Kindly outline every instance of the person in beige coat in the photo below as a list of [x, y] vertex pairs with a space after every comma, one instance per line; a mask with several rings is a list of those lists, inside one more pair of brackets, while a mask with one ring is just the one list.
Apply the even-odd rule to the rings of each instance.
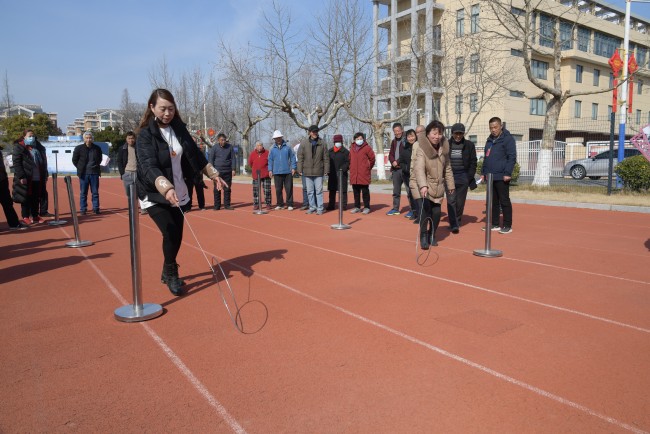
[[[449, 143], [443, 135], [445, 126], [439, 121], [435, 120], [427, 125], [425, 132], [418, 135], [418, 147], [416, 153], [413, 169], [417, 191], [413, 191], [414, 197], [421, 197], [423, 201], [420, 219], [420, 238], [421, 248], [425, 250], [432, 246], [437, 246], [435, 235], [441, 216], [441, 206], [445, 193], [445, 185], [451, 194], [455, 189], [454, 179], [450, 164]], [[431, 227], [428, 226], [431, 220]]]

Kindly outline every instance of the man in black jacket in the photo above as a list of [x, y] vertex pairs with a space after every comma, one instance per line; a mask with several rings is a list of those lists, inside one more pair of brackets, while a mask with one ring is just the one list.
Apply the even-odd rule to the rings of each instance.
[[100, 165], [103, 156], [101, 148], [93, 142], [94, 138], [92, 131], [86, 131], [83, 135], [84, 144], [76, 146], [73, 152], [72, 158], [72, 162], [77, 169], [77, 175], [80, 181], [80, 214], [84, 216], [87, 212], [87, 200], [88, 188], [90, 187], [91, 193], [93, 212], [100, 215], [99, 188], [99, 178], [101, 174]]
[[343, 137], [339, 134], [333, 135], [334, 146], [328, 152], [330, 162], [329, 167], [328, 182], [329, 200], [327, 210], [335, 210], [336, 194], [339, 189], [338, 182], [339, 171], [341, 171], [342, 194], [340, 200], [343, 211], [347, 206], [348, 173], [350, 162], [350, 153], [343, 145]]
[[2, 155], [2, 151], [0, 151], [0, 203], [2, 206], [10, 230], [23, 230], [29, 227], [19, 220], [16, 212], [13, 206], [13, 201], [9, 191], [8, 178], [3, 156]]
[[452, 233], [459, 233], [459, 230], [467, 196], [468, 188], [472, 189], [476, 188], [475, 176], [477, 164], [477, 158], [475, 144], [471, 141], [464, 138], [465, 132], [465, 126], [461, 123], [456, 123], [451, 127], [452, 136], [450, 142], [450, 161], [455, 183], [455, 190], [454, 194], [447, 194], [447, 209], [449, 222]]
[[[223, 197], [224, 209], [229, 210], [235, 209], [231, 205], [231, 198], [232, 178], [235, 174], [235, 167], [236, 161], [235, 159], [234, 148], [231, 144], [227, 142], [226, 135], [221, 132], [217, 137], [217, 145], [212, 146], [208, 155], [208, 161], [212, 166], [218, 170], [221, 178], [229, 187], [223, 189]], [[221, 191], [215, 187], [213, 191], [214, 195], [214, 210], [219, 210], [221, 207]]]

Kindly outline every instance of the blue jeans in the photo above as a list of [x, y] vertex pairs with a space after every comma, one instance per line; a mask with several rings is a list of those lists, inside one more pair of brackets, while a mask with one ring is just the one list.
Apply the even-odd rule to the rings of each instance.
[[323, 176], [304, 176], [306, 186], [309, 205], [309, 210], [323, 211]]
[[80, 211], [87, 211], [87, 197], [88, 189], [90, 186], [91, 194], [93, 211], [96, 211], [100, 209], [99, 198], [99, 175], [86, 174], [79, 176], [80, 184]]
[[302, 205], [308, 205], [309, 203], [307, 193], [306, 183], [305, 178], [307, 178], [303, 175], [302, 177], [301, 175], [302, 180], [302, 184], [303, 200]]

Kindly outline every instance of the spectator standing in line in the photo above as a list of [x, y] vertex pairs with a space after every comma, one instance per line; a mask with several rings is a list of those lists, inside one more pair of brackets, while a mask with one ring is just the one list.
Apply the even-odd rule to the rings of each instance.
[[[375, 164], [375, 153], [366, 141], [363, 133], [359, 132], [354, 135], [354, 141], [350, 148], [350, 181], [353, 191], [354, 203], [354, 207], [350, 212], [354, 214], [360, 212], [367, 215], [370, 211], [370, 197], [369, 186], [371, 182], [371, 173], [372, 169]], [[364, 209], [361, 209], [361, 195], [363, 198]]]
[[[126, 143], [118, 149], [117, 164], [119, 173], [124, 186], [127, 199], [129, 195], [129, 185], [136, 185], [137, 171], [137, 163], [135, 146], [136, 138], [134, 132], [130, 131], [126, 133]], [[146, 214], [146, 210], [141, 208], [141, 214]]]
[[[417, 142], [417, 138], [415, 130], [411, 129], [405, 132], [406, 141], [399, 154], [398, 164], [401, 169], [401, 177], [405, 183], [409, 184], [411, 173], [411, 164], [413, 145]], [[417, 214], [415, 200], [410, 188], [407, 188], [407, 197], [410, 208], [409, 212], [405, 216], [405, 217], [413, 220]]]
[[[302, 198], [303, 196], [302, 204], [300, 208], [300, 210], [305, 210], [309, 209], [309, 205], [305, 180], [305, 176], [303, 175], [297, 175], [301, 177], [302, 189]], [[298, 142], [293, 148], [296, 160], [297, 162], [298, 155], [298, 151], [300, 147], [300, 142]]]
[[339, 171], [342, 171], [342, 187], [343, 191], [340, 200], [342, 205], [342, 209], [345, 210], [347, 206], [347, 192], [349, 164], [350, 153], [343, 145], [343, 137], [339, 134], [333, 135], [334, 147], [328, 151], [329, 164], [328, 185], [329, 199], [327, 209], [331, 211], [335, 209], [336, 196], [339, 188], [338, 183]]
[[408, 181], [402, 178], [402, 172], [399, 165], [399, 156], [403, 148], [406, 141], [406, 137], [403, 133], [403, 127], [401, 123], [394, 123], [392, 127], [394, 135], [394, 138], [391, 142], [391, 144], [388, 158], [391, 165], [390, 169], [393, 186], [393, 208], [387, 212], [388, 216], [400, 215], [400, 198], [403, 183], [408, 189]]
[[8, 176], [4, 162], [4, 158], [0, 149], [0, 203], [2, 206], [10, 230], [25, 230], [28, 226], [19, 220], [14, 208], [13, 203], [9, 189]]
[[447, 199], [447, 211], [451, 232], [455, 234], [459, 233], [459, 229], [464, 211], [467, 194], [469, 188], [476, 189], [476, 183], [475, 178], [477, 163], [477, 159], [475, 145], [472, 141], [465, 139], [465, 126], [461, 123], [456, 123], [451, 127], [452, 136], [450, 141], [450, 161], [455, 183], [455, 194], [448, 194]]
[[309, 208], [305, 213], [312, 214], [322, 215], [324, 211], [323, 200], [323, 178], [325, 174], [329, 172], [329, 159], [327, 153], [327, 147], [325, 143], [319, 136], [319, 128], [315, 125], [311, 125], [308, 130], [308, 135], [305, 139], [301, 140], [301, 145], [298, 151], [298, 172], [306, 178], [305, 180], [309, 204]]
[[[275, 186], [277, 205], [274, 210], [287, 209], [292, 212], [293, 208], [293, 176], [296, 172], [296, 157], [293, 151], [288, 145], [280, 131], [276, 130], [273, 135], [274, 144], [270, 150], [268, 160], [269, 176], [273, 178]], [[286, 205], [283, 196], [283, 187], [286, 193]]]
[[39, 211], [43, 188], [48, 176], [46, 152], [44, 147], [37, 139], [34, 133], [31, 129], [27, 129], [20, 138], [15, 141], [12, 156], [14, 171], [14, 191], [22, 193], [14, 196], [25, 197], [21, 204], [21, 215], [23, 223], [28, 225], [42, 222]]
[[217, 170], [209, 163], [192, 138], [177, 110], [173, 95], [165, 89], [157, 89], [152, 92], [142, 119], [136, 145], [138, 170], [137, 181], [138, 194], [143, 206], [162, 234], [162, 249], [164, 260], [161, 282], [166, 284], [172, 294], [178, 296], [183, 294], [185, 282], [179, 278], [176, 259], [182, 243], [184, 219], [181, 209], [186, 210], [189, 200], [185, 179], [194, 177], [195, 172], [203, 173], [213, 181], [218, 190], [226, 187]]
[[[485, 150], [485, 155], [482, 166], [481, 181], [485, 181], [488, 173], [493, 173], [492, 230], [497, 231], [501, 234], [508, 234], [512, 232], [512, 206], [509, 195], [509, 187], [516, 160], [516, 142], [508, 130], [503, 127], [501, 119], [493, 116], [489, 121], [490, 135], [486, 141]], [[503, 225], [499, 227], [499, 218], [502, 210], [503, 216]]]
[[[443, 134], [445, 127], [440, 121], [434, 120], [426, 126], [425, 133], [418, 136], [418, 146], [414, 169], [417, 187], [423, 200], [423, 210], [420, 216], [420, 247], [425, 250], [432, 246], [437, 246], [435, 235], [441, 216], [441, 206], [445, 193], [445, 187], [453, 194], [455, 188], [453, 174], [451, 170], [449, 158], [449, 144]], [[432, 222], [429, 228], [429, 221]]]
[[228, 187], [219, 189], [215, 186], [213, 190], [214, 196], [214, 210], [220, 210], [222, 201], [221, 194], [223, 190], [223, 199], [224, 209], [229, 210], [235, 209], [231, 205], [231, 198], [232, 178], [235, 174], [235, 166], [236, 162], [234, 148], [227, 140], [225, 133], [219, 133], [217, 137], [217, 144], [210, 148], [208, 160], [211, 164], [219, 173], [221, 178]]
[[415, 224], [419, 224], [419, 214], [422, 207], [422, 198], [420, 197], [415, 178], [415, 173], [413, 169], [415, 166], [415, 159], [419, 145], [417, 141], [417, 137], [421, 134], [425, 133], [425, 126], [422, 125], [418, 125], [415, 130], [416, 136], [416, 141], [412, 146], [409, 183], [409, 188], [413, 197], [414, 202], [415, 206], [413, 222]]
[[[255, 149], [250, 153], [249, 161], [251, 168], [253, 180], [253, 208], [260, 210], [263, 208], [267, 210], [271, 208], [272, 201], [271, 192], [271, 181], [269, 173], [269, 153], [264, 147], [262, 142], [258, 140], [255, 144]], [[261, 204], [260, 183], [264, 193], [265, 206]]]
[[99, 187], [99, 179], [101, 175], [100, 165], [102, 160], [102, 151], [100, 147], [94, 143], [94, 134], [90, 131], [86, 131], [83, 135], [84, 144], [76, 146], [73, 152], [72, 161], [77, 170], [77, 175], [80, 181], [80, 215], [86, 215], [87, 211], [87, 196], [89, 187], [91, 191], [92, 206], [94, 214], [100, 214]]

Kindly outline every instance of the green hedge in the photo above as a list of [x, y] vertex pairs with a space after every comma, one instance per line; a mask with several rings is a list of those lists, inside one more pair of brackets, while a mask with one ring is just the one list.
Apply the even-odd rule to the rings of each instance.
[[[512, 178], [511, 182], [516, 183], [517, 183], [518, 179], [520, 175], [520, 165], [516, 162], [514, 167], [511, 179]], [[476, 172], [478, 176], [480, 176], [482, 168], [483, 160], [483, 158], [480, 158], [477, 164], [477, 168]]]
[[637, 156], [631, 157], [625, 159], [615, 167], [615, 172], [621, 179], [625, 188], [634, 191], [650, 190], [650, 162], [642, 154]]

